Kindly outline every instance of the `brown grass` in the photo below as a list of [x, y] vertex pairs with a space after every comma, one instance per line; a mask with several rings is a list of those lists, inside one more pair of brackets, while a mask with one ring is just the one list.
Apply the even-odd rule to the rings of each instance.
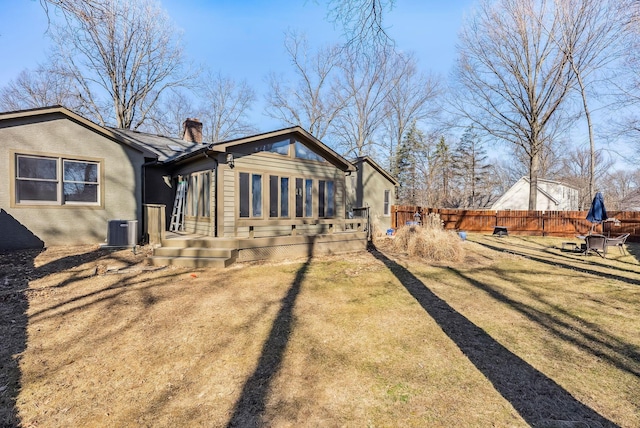
[[427, 223], [424, 227], [415, 225], [409, 226], [404, 226], [398, 229], [393, 237], [378, 237], [375, 242], [378, 247], [385, 248], [390, 247], [396, 252], [409, 254], [407, 255], [430, 261], [441, 262], [439, 261], [460, 262], [464, 257], [464, 249], [461, 238], [454, 232], [443, 230], [439, 222], [434, 224]]
[[0, 332], [11, 344], [0, 351], [0, 426], [20, 422], [24, 426], [416, 426], [586, 426], [640, 426], [640, 336], [640, 280], [639, 247], [631, 247], [632, 255], [609, 254], [608, 260], [560, 251], [560, 239], [470, 235], [461, 245], [465, 254], [462, 262], [425, 263], [423, 259], [389, 251], [273, 263], [241, 264], [225, 270], [150, 269], [143, 264], [144, 255], [133, 255], [130, 250], [111, 252], [89, 248], [49, 249], [41, 254], [23, 253], [17, 263], [0, 263]]

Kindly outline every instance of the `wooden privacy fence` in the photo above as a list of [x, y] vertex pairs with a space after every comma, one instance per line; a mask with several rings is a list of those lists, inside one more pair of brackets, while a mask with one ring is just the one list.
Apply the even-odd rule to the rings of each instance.
[[[416, 211], [423, 218], [431, 213], [439, 215], [444, 224], [445, 229], [450, 230], [484, 233], [493, 233], [494, 227], [498, 226], [507, 228], [509, 234], [532, 235], [565, 237], [588, 234], [593, 224], [586, 220], [587, 211], [533, 211], [507, 210], [501, 211], [491, 210], [440, 209], [415, 206], [392, 206], [391, 213], [391, 222], [394, 229], [414, 221]], [[617, 222], [609, 221], [595, 227], [594, 232], [612, 236], [630, 232], [629, 241], [640, 242], [640, 212], [618, 211], [608, 211], [609, 218], [616, 218]]]

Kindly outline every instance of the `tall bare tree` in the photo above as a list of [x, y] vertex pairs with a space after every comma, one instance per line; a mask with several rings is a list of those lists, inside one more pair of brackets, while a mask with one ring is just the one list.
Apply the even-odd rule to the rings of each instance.
[[92, 117], [101, 124], [114, 123], [116, 127], [137, 129], [144, 123], [164, 92], [171, 88], [181, 87], [191, 81], [193, 74], [184, 70], [184, 57], [178, 33], [165, 12], [155, 0], [128, 1], [124, 0], [41, 0], [46, 4], [52, 5], [62, 12], [63, 20], [52, 19], [52, 32], [55, 48], [53, 56], [56, 60], [58, 73], [73, 80], [86, 108], [91, 111]]
[[595, 168], [596, 152], [594, 130], [591, 111], [588, 100], [590, 95], [596, 95], [598, 89], [595, 84], [603, 79], [603, 73], [606, 68], [622, 56], [625, 27], [628, 21], [628, 7], [623, 0], [556, 0], [560, 26], [560, 31], [556, 34], [550, 31], [550, 36], [554, 38], [561, 52], [567, 55], [571, 69], [575, 76], [587, 124], [590, 149], [590, 160], [588, 198], [592, 199], [595, 192]]
[[560, 164], [561, 168], [557, 178], [579, 190], [579, 209], [584, 210], [588, 209], [593, 199], [589, 192], [591, 175], [591, 166], [596, 165], [595, 170], [593, 172], [597, 183], [604, 184], [606, 175], [614, 163], [603, 151], [595, 151], [595, 160], [591, 161], [591, 150], [585, 147], [576, 147], [566, 153]]
[[341, 61], [339, 85], [334, 94], [345, 106], [339, 113], [332, 128], [332, 136], [341, 153], [346, 156], [356, 156], [375, 155], [376, 148], [380, 143], [378, 134], [386, 117], [386, 112], [385, 108], [388, 97], [398, 80], [395, 73], [402, 72], [402, 68], [396, 68], [397, 57], [392, 49], [379, 50], [372, 54], [363, 55], [360, 51], [346, 49]]
[[204, 126], [204, 138], [212, 143], [252, 134], [257, 129], [250, 122], [248, 115], [252, 106], [256, 99], [255, 92], [246, 81], [237, 82], [231, 78], [220, 74], [210, 72], [203, 78], [198, 95], [202, 102], [199, 114]]
[[632, 139], [636, 146], [636, 162], [640, 160], [640, 114], [638, 114], [638, 105], [640, 105], [640, 0], [620, 0], [625, 2], [628, 12], [628, 22], [625, 27], [627, 35], [624, 48], [625, 53], [620, 65], [616, 82], [617, 95], [616, 102], [628, 108], [615, 123], [616, 130], [621, 136]]
[[607, 191], [605, 195], [605, 199], [606, 205], [609, 210], [637, 210], [640, 206], [640, 170], [637, 169], [633, 170], [616, 170], [606, 174], [605, 179]]
[[184, 122], [186, 118], [192, 117], [197, 109], [195, 95], [186, 90], [174, 90], [172, 89], [163, 95], [162, 99], [154, 107], [148, 116], [148, 120], [139, 128], [141, 131], [150, 132], [160, 135], [171, 136], [182, 139], [184, 130]]
[[267, 103], [266, 112], [268, 116], [282, 121], [293, 126], [300, 125], [321, 141], [326, 135], [337, 115], [344, 106], [344, 99], [334, 94], [340, 55], [340, 49], [333, 47], [320, 48], [315, 54], [311, 52], [306, 39], [302, 34], [290, 33], [285, 38], [285, 47], [293, 66], [293, 70], [297, 80], [291, 85], [286, 83], [284, 78], [273, 73], [268, 76], [270, 90], [267, 96]]
[[5, 111], [26, 109], [57, 105], [62, 105], [75, 110], [79, 110], [81, 101], [75, 92], [72, 82], [50, 71], [44, 66], [40, 66], [35, 70], [24, 70], [14, 79], [8, 82], [6, 86], [0, 88], [0, 109]]
[[536, 192], [542, 152], [545, 142], [549, 142], [554, 127], [561, 124], [562, 106], [572, 87], [575, 77], [566, 54], [558, 49], [550, 34], [559, 34], [561, 22], [552, 2], [543, 0], [498, 0], [482, 2], [461, 30], [457, 66], [458, 97], [455, 102], [459, 111], [479, 129], [522, 149], [528, 157], [530, 182], [529, 209], [536, 210]]
[[384, 17], [394, 6], [395, 0], [327, 0], [328, 16], [331, 21], [341, 26], [347, 41], [346, 45], [353, 50], [364, 51], [374, 50], [391, 44], [392, 40], [386, 31], [384, 25]]
[[436, 101], [442, 90], [439, 80], [432, 76], [420, 72], [413, 54], [397, 54], [396, 71], [393, 77], [397, 80], [391, 86], [385, 101], [385, 117], [384, 124], [388, 137], [389, 166], [391, 167], [396, 164], [395, 153], [412, 123], [425, 120], [431, 116], [435, 116], [438, 109]]

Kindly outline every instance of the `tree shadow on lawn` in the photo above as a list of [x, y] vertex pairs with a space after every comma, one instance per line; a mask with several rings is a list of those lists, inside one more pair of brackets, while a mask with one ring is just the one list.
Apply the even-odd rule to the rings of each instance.
[[27, 278], [19, 273], [24, 270], [33, 268], [35, 258], [41, 253], [43, 249], [23, 250], [7, 252], [0, 252], [0, 392], [0, 426], [5, 427], [21, 426], [16, 406], [17, 395], [21, 387], [21, 373], [19, 367], [19, 355], [26, 350], [27, 335], [26, 330], [28, 321], [27, 316], [28, 304], [27, 291], [29, 282]]
[[640, 261], [640, 243], [629, 243], [629, 241], [626, 245], [628, 253], [635, 257], [637, 259], [636, 260]]
[[[533, 261], [571, 270], [594, 275], [604, 278], [616, 280], [633, 285], [640, 285], [640, 280], [637, 275], [640, 275], [640, 265], [637, 270], [629, 269], [624, 269], [618, 266], [600, 264], [600, 266], [614, 270], [618, 273], [616, 274], [608, 273], [596, 270], [570, 263], [570, 261], [588, 265], [595, 265], [594, 262], [579, 260], [575, 258], [550, 252], [548, 249], [535, 249], [538, 251], [543, 251], [550, 256], [559, 257], [563, 257], [563, 259], [556, 258], [552, 259], [536, 256], [524, 251], [521, 252], [507, 249], [503, 247], [482, 242], [475, 242], [479, 245], [501, 253], [507, 252], [514, 255], [521, 256]], [[599, 256], [585, 255], [579, 257], [595, 257], [599, 258]], [[632, 277], [623, 276], [624, 273], [637, 276]]]
[[539, 325], [563, 341], [570, 343], [590, 354], [607, 361], [617, 368], [637, 377], [640, 377], [640, 353], [634, 350], [634, 346], [617, 338], [603, 330], [597, 324], [576, 316], [559, 307], [553, 301], [546, 301], [539, 296], [532, 296], [539, 302], [560, 315], [554, 315], [521, 302], [510, 298], [490, 285], [476, 280], [453, 268], [449, 267], [449, 269], [469, 284], [486, 293], [495, 300], [506, 304], [533, 322]]
[[619, 426], [577, 400], [567, 391], [551, 379], [510, 351], [432, 292], [426, 285], [405, 268], [388, 258], [380, 252], [374, 249], [371, 253], [386, 265], [407, 290], [485, 377], [492, 383], [495, 388], [515, 409], [528, 424], [534, 426], [552, 421], [570, 421], [574, 423], [583, 422], [590, 426], [615, 427]]
[[[19, 250], [0, 252], [0, 338], [1, 342], [0, 351], [0, 426], [5, 427], [20, 426], [21, 423], [16, 406], [17, 395], [21, 388], [21, 374], [19, 366], [19, 357], [27, 348], [27, 328], [29, 321], [27, 313], [29, 307], [28, 294], [30, 281], [39, 279], [53, 273], [58, 273], [98, 259], [113, 251], [97, 249], [92, 251], [67, 256], [49, 262], [39, 267], [35, 267], [35, 260], [45, 249], [34, 249], [32, 250]], [[62, 287], [85, 277], [68, 279], [56, 287]]]
[[295, 278], [285, 296], [281, 301], [281, 307], [273, 323], [272, 328], [266, 341], [263, 346], [260, 358], [254, 372], [245, 383], [240, 396], [235, 405], [233, 413], [227, 425], [228, 428], [235, 427], [258, 427], [263, 426], [269, 422], [263, 420], [266, 407], [266, 402], [274, 376], [278, 373], [283, 360], [283, 356], [288, 344], [294, 321], [293, 312], [297, 298], [300, 292], [302, 283], [308, 271], [312, 260], [310, 256], [302, 267], [297, 271]]

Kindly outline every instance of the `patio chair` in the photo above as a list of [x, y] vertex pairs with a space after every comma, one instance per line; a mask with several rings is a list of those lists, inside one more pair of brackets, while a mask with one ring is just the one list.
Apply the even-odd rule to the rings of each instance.
[[625, 254], [624, 245], [627, 239], [630, 235], [630, 233], [625, 233], [627, 234], [620, 235], [614, 238], [607, 238], [606, 243], [606, 247], [614, 247], [612, 246], [618, 247], [621, 254]]
[[607, 239], [604, 235], [593, 234], [585, 236], [586, 248], [583, 254], [588, 256], [588, 253], [592, 251], [604, 258], [606, 257], [606, 251], [607, 247], [606, 243]]

